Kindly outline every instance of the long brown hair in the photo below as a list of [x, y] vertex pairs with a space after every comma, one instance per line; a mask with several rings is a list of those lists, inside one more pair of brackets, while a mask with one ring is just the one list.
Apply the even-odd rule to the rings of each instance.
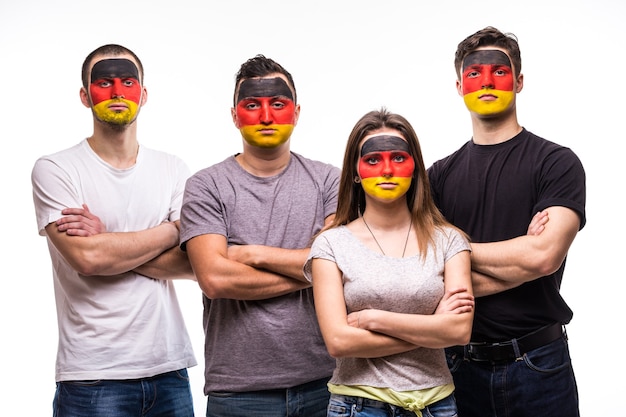
[[369, 112], [359, 119], [349, 135], [344, 156], [343, 165], [340, 181], [337, 210], [334, 219], [329, 228], [345, 225], [357, 219], [363, 212], [366, 204], [364, 192], [361, 184], [354, 181], [357, 176], [357, 163], [360, 157], [359, 143], [371, 132], [384, 128], [394, 129], [400, 132], [407, 141], [411, 155], [415, 162], [415, 166], [410, 187], [407, 193], [407, 203], [417, 235], [421, 257], [425, 258], [429, 244], [434, 244], [434, 235], [435, 229], [445, 226], [453, 227], [443, 216], [434, 203], [420, 145], [416, 133], [411, 125], [403, 116], [392, 113], [383, 107], [379, 110]]

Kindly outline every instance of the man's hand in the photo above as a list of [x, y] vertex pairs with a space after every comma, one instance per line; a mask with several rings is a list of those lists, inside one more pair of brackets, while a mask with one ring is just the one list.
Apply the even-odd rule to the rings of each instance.
[[62, 210], [63, 217], [56, 221], [57, 230], [72, 236], [81, 236], [86, 237], [95, 235], [106, 232], [106, 228], [99, 218], [90, 212], [87, 205], [83, 203], [82, 208], [67, 208]]
[[459, 314], [467, 312], [471, 312], [475, 305], [474, 296], [467, 291], [467, 288], [458, 288], [446, 292], [439, 303], [434, 314]]
[[546, 223], [549, 221], [548, 210], [543, 210], [543, 211], [536, 213], [531, 220], [531, 222], [528, 227], [527, 231], [527, 235], [537, 236], [542, 233], [545, 228]]

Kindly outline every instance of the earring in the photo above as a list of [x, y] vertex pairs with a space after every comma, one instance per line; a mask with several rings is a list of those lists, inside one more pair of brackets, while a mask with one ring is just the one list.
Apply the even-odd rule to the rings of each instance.
[[354, 182], [358, 184], [359, 183], [361, 183], [361, 179], [358, 175], [354, 177]]

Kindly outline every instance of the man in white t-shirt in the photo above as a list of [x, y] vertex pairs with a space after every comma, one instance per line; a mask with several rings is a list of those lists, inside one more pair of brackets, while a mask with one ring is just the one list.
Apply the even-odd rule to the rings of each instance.
[[138, 57], [124, 46], [110, 44], [99, 47], [85, 58], [82, 70], [83, 86], [80, 91], [81, 102], [93, 113], [93, 135], [70, 148], [38, 159], [32, 171], [33, 194], [39, 234], [47, 238], [52, 263], [59, 332], [56, 372], [57, 387], [53, 405], [55, 417], [142, 416], [193, 416], [193, 403], [186, 368], [197, 365], [176, 296], [173, 279], [195, 279], [186, 255], [179, 248], [179, 218], [185, 181], [189, 175], [188, 167], [178, 157], [140, 146], [137, 137], [137, 117], [147, 98], [147, 91], [143, 84], [143, 67]]

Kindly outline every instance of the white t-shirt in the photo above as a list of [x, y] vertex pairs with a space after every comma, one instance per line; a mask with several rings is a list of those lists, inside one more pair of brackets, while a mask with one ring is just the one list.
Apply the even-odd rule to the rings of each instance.
[[[157, 280], [132, 272], [111, 276], [83, 276], [74, 271], [48, 239], [53, 272], [59, 334], [56, 368], [56, 380], [132, 379], [150, 376], [197, 365], [175, 292], [172, 280]], [[140, 146], [135, 166], [127, 169], [116, 169], [97, 156], [85, 139], [73, 147], [37, 160], [32, 171], [33, 194], [39, 235], [46, 236], [46, 226], [62, 217], [61, 209], [80, 207], [84, 204], [104, 223], [108, 232], [125, 232], [142, 230], [156, 226], [167, 220], [178, 220], [185, 182], [190, 173], [187, 167], [178, 157]]]

